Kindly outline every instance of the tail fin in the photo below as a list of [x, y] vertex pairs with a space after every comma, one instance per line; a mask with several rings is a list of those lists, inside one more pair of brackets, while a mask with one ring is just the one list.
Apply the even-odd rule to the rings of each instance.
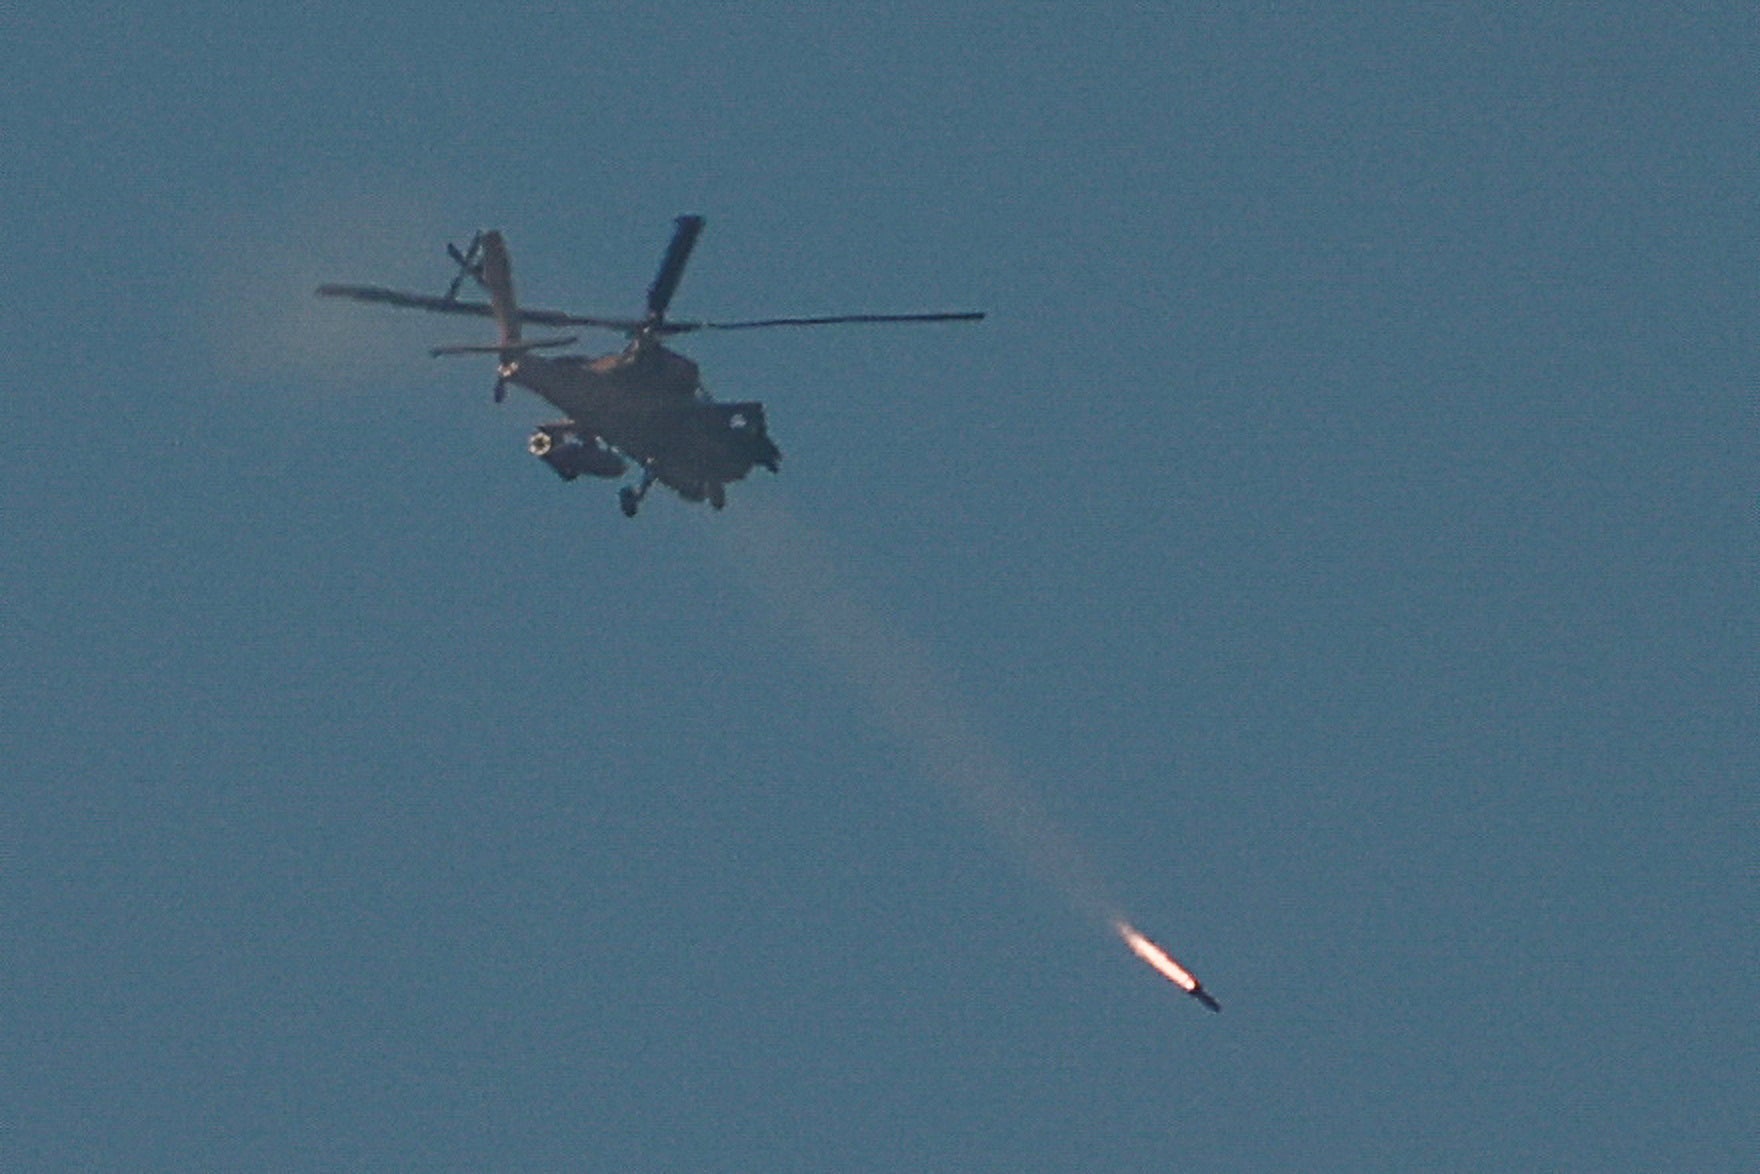
[[[514, 357], [535, 350], [567, 346], [576, 341], [575, 336], [528, 341], [521, 340], [520, 317], [515, 301], [510, 264], [504, 240], [498, 231], [490, 230], [480, 234], [481, 261], [472, 266], [467, 258], [475, 254], [480, 244], [474, 244], [470, 253], [461, 255], [454, 250], [455, 259], [485, 287], [490, 296], [490, 311], [499, 326], [499, 341], [492, 345], [467, 344], [435, 347], [429, 352], [435, 356], [474, 354], [493, 354], [499, 356], [504, 366]], [[454, 312], [482, 313], [481, 303], [456, 303], [448, 299], [423, 299], [418, 303], [424, 307]], [[500, 402], [509, 373], [505, 368], [496, 386], [496, 401]]]
[[489, 294], [494, 315], [500, 331], [500, 345], [511, 346], [520, 343], [521, 334], [512, 279], [510, 262], [504, 239], [498, 230], [489, 230], [482, 235], [482, 251], [481, 280]]

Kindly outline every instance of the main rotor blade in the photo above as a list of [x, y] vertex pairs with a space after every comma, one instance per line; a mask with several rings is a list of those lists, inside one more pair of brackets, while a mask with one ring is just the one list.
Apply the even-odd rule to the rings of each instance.
[[662, 333], [686, 333], [701, 330], [738, 330], [787, 326], [812, 326], [842, 324], [894, 323], [918, 323], [952, 321], [978, 321], [985, 318], [985, 312], [947, 312], [916, 314], [868, 314], [810, 317], [790, 317], [728, 322], [666, 322], [658, 328]]
[[333, 284], [325, 284], [316, 289], [317, 296], [346, 298], [358, 301], [425, 310], [432, 312], [471, 316], [492, 316], [492, 309], [488, 304], [460, 301], [453, 298], [424, 295], [382, 287]]
[[[493, 317], [493, 307], [486, 303], [464, 301], [373, 286], [326, 284], [316, 289], [317, 296], [346, 298], [358, 301], [464, 316]], [[584, 326], [601, 328], [627, 334], [637, 332], [644, 325], [640, 320], [592, 317], [552, 310], [521, 308], [517, 315], [523, 323], [547, 326]]]
[[647, 305], [650, 321], [657, 322], [662, 320], [675, 292], [697, 238], [704, 226], [704, 218], [694, 215], [684, 215], [676, 218], [674, 233], [668, 245], [655, 278], [647, 293]]
[[[808, 317], [788, 317], [721, 322], [707, 321], [663, 321], [653, 328], [667, 336], [706, 330], [724, 331], [793, 326], [979, 321], [985, 319], [985, 312], [947, 312], [916, 314], [866, 314]], [[462, 301], [375, 286], [329, 284], [318, 287], [317, 295], [455, 315], [493, 317], [493, 309], [487, 303]], [[653, 324], [634, 319], [595, 317], [553, 310], [521, 308], [517, 315], [523, 323], [544, 326], [586, 326], [632, 335]]]

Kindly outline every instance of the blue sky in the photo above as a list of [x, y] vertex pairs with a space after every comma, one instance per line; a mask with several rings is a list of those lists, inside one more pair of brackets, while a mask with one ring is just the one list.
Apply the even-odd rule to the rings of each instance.
[[[1757, 17], [1743, 5], [1522, 14], [1501, 8], [880, 7], [553, 7], [7, 15], [3, 114], [9, 300], [1, 512], [10, 1038], [9, 1164], [22, 1168], [1165, 1169], [1731, 1169], [1751, 1160], [1755, 1062], [1756, 492]], [[636, 311], [676, 213], [709, 219], [673, 310], [704, 317], [984, 308], [983, 325], [749, 333], [685, 345], [719, 398], [765, 400], [783, 471], [736, 485], [723, 515], [657, 495], [632, 524], [604, 484], [561, 484], [523, 449], [548, 408], [520, 394], [495, 407], [487, 363], [429, 360], [427, 346], [481, 340], [482, 325], [316, 301], [320, 280], [444, 289], [444, 242], [503, 228], [526, 300], [596, 314]], [[1091, 885], [1198, 972], [1228, 1010], [1214, 1017], [1155, 978], [1078, 907], [1042, 847], [1055, 838]]]

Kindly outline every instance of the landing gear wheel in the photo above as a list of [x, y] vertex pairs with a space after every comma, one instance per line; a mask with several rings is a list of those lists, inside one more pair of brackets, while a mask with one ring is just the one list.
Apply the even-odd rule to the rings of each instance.
[[619, 491], [619, 500], [621, 508], [626, 517], [634, 518], [640, 505], [657, 477], [656, 469], [650, 464], [644, 467], [643, 474], [639, 487], [622, 486]]
[[720, 510], [726, 506], [726, 496], [725, 487], [719, 483], [710, 483], [707, 492], [707, 497], [713, 509]]

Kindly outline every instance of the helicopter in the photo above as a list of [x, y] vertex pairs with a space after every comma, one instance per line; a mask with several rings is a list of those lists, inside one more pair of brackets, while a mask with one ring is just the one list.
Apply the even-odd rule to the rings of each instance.
[[[496, 343], [440, 346], [430, 350], [433, 356], [492, 355], [499, 361], [491, 398], [503, 403], [509, 385], [527, 388], [562, 411], [565, 418], [536, 427], [527, 448], [567, 482], [583, 475], [614, 480], [639, 469], [639, 482], [619, 487], [619, 502], [624, 515], [633, 518], [654, 483], [665, 485], [687, 502], [707, 502], [717, 511], [726, 505], [726, 487], [758, 466], [777, 473], [782, 452], [768, 435], [763, 404], [757, 401], [717, 403], [704, 389], [697, 363], [664, 344], [672, 336], [701, 331], [865, 323], [914, 323], [982, 320], [983, 312], [876, 314], [773, 318], [723, 322], [671, 320], [666, 314], [705, 221], [700, 215], [680, 215], [648, 293], [642, 318], [607, 318], [518, 306], [508, 249], [501, 231], [479, 230], [463, 250], [449, 242], [446, 249], [457, 270], [443, 295], [433, 296], [367, 285], [325, 284], [316, 295], [440, 313], [493, 318], [500, 334]], [[584, 327], [620, 332], [629, 340], [622, 351], [596, 356], [539, 354], [574, 345], [579, 335], [527, 339], [523, 326]], [[488, 302], [461, 300], [458, 295], [468, 278], [487, 292]]]

